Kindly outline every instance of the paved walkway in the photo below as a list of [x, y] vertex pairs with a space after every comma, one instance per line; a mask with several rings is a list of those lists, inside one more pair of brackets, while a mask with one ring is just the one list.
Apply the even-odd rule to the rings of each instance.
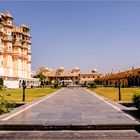
[[66, 88], [53, 94], [52, 93], [50, 97], [46, 97], [41, 100], [35, 102], [24, 107], [23, 107], [19, 110], [5, 116], [5, 117], [1, 118], [0, 123], [3, 124], [29, 124], [33, 125], [34, 124], [39, 125], [37, 124], [46, 125], [98, 125], [126, 125], [138, 124], [138, 122], [137, 122], [130, 117], [121, 112], [119, 109], [110, 103], [97, 96], [96, 94], [90, 92], [83, 88], [78, 88], [70, 89]]

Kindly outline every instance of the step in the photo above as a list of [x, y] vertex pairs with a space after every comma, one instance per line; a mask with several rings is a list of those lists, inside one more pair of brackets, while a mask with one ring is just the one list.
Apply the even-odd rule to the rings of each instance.
[[109, 125], [111, 124], [106, 125], [108, 124], [102, 125], [44, 125], [28, 124], [1, 124], [0, 126], [0, 130], [31, 130], [29, 131], [34, 130], [131, 130], [133, 129], [140, 130], [140, 125], [134, 124], [123, 124], [119, 125], [113, 124]]

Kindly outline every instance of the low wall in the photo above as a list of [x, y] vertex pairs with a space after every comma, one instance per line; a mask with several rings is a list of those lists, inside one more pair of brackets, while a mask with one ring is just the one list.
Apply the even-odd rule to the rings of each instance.
[[28, 78], [24, 79], [26, 78], [22, 79], [24, 78], [20, 79], [22, 78], [18, 79], [12, 79], [14, 80], [8, 79], [4, 80], [4, 85], [8, 88], [14, 89], [15, 88], [22, 88], [22, 81], [25, 80], [26, 81], [26, 85], [29, 89], [31, 86], [35, 87], [40, 85], [39, 79], [32, 78], [26, 79]]
[[19, 88], [19, 80], [4, 80], [4, 85], [8, 88]]

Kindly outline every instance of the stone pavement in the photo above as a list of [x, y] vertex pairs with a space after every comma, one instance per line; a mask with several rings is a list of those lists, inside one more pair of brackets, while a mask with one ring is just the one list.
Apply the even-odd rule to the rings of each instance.
[[140, 140], [140, 134], [133, 130], [107, 130], [109, 131], [103, 130], [97, 130], [93, 131], [0, 131], [0, 140], [26, 140], [24, 139], [33, 140]]
[[[25, 126], [29, 126], [32, 127], [36, 125], [36, 129], [38, 127], [38, 129], [42, 129], [44, 128], [38, 126], [63, 126], [67, 129], [71, 129], [66, 126], [91, 126], [92, 126], [91, 129], [99, 129], [99, 125], [100, 127], [101, 125], [104, 130], [108, 126], [112, 126], [111, 130], [114, 126], [118, 126], [114, 128], [115, 130], [119, 126], [127, 126], [128, 130], [130, 128], [128, 127], [135, 125], [139, 125], [139, 123], [123, 113], [118, 108], [99, 97], [95, 94], [90, 94], [92, 93], [83, 88], [66, 88], [64, 89], [51, 95], [51, 97], [44, 97], [43, 99], [22, 107], [17, 111], [15, 111], [5, 116], [0, 118], [0, 129], [5, 129], [6, 127], [4, 126], [12, 125], [18, 128], [14, 128], [17, 129], [22, 128], [21, 125]], [[86, 129], [91, 128], [89, 127], [84, 128]], [[23, 110], [22, 112], [20, 111]], [[64, 128], [59, 128], [62, 129]]]

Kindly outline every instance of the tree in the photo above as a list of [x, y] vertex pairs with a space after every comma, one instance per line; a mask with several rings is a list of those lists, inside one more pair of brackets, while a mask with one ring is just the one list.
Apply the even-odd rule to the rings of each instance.
[[39, 81], [43, 81], [47, 78], [46, 77], [43, 73], [44, 72], [38, 72], [40, 73], [36, 73], [38, 74], [33, 77], [35, 78], [39, 78], [41, 80]]
[[46, 78], [46, 77], [43, 72], [39, 71], [41, 72], [37, 73], [38, 74], [33, 77], [35, 78], [39, 78], [41, 83], [41, 87], [42, 86], [44, 85], [44, 81]]

